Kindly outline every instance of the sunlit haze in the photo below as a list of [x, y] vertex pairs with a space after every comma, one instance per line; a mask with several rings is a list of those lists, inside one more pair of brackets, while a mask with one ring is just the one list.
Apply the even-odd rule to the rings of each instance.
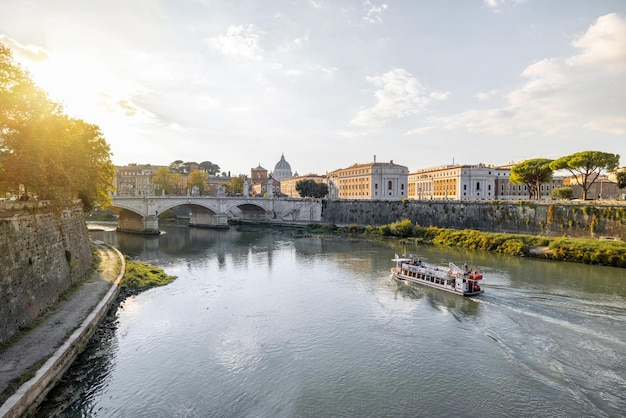
[[173, 161], [210, 161], [233, 174], [246, 174], [259, 164], [271, 171], [283, 153], [294, 172], [320, 174], [357, 163], [392, 160], [413, 170], [448, 164], [504, 164], [530, 158], [556, 158], [579, 151], [594, 150], [622, 155], [620, 166], [626, 165], [626, 0], [571, 1], [567, 0], [444, 0], [440, 1], [316, 0], [305, 1], [117, 0], [102, 2], [71, 0], [3, 0], [0, 4], [0, 42], [12, 48], [15, 60], [29, 70], [34, 81], [64, 106], [65, 113], [99, 125], [111, 147], [115, 165], [134, 163], [167, 165]]

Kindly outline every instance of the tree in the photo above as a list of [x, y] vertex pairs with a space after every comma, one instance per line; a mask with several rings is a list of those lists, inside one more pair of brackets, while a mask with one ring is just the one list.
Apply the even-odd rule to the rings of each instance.
[[200, 194], [204, 194], [206, 190], [208, 177], [208, 173], [200, 170], [195, 170], [189, 174], [188, 187], [197, 187]]
[[0, 180], [5, 188], [11, 190], [18, 190], [20, 184], [25, 185], [27, 194], [33, 188], [38, 188], [40, 181], [40, 176], [37, 169], [43, 165], [43, 148], [45, 138], [40, 135], [41, 122], [46, 120], [50, 115], [60, 115], [60, 107], [49, 99], [45, 92], [33, 83], [28, 72], [13, 61], [12, 54], [9, 48], [0, 43]]
[[[110, 148], [98, 126], [86, 123], [81, 120], [69, 119], [69, 128], [72, 140], [64, 151], [65, 162], [61, 167], [65, 172], [70, 171], [71, 187], [82, 201], [87, 211], [92, 210], [96, 205], [109, 206], [113, 189], [113, 180], [115, 176], [115, 168], [110, 159]], [[59, 179], [59, 171], [54, 175]]]
[[527, 160], [512, 167], [510, 173], [510, 182], [514, 184], [525, 184], [528, 190], [530, 199], [541, 199], [541, 184], [548, 182], [552, 179], [553, 172], [549, 165], [553, 160], [545, 159], [530, 159], [532, 160]]
[[574, 177], [575, 181], [582, 189], [582, 198], [586, 201], [588, 191], [593, 183], [598, 179], [602, 170], [613, 171], [618, 167], [620, 156], [616, 154], [605, 153], [598, 151], [583, 151], [554, 160], [549, 166], [554, 171], [563, 169], [569, 171]]
[[617, 179], [617, 187], [621, 189], [626, 188], [626, 171], [621, 171], [616, 174]]
[[243, 187], [245, 179], [245, 175], [239, 175], [239, 176], [231, 178], [231, 181], [225, 184], [226, 190], [228, 194], [238, 195], [243, 193]]
[[206, 172], [211, 175], [215, 175], [219, 173], [220, 169], [219, 165], [215, 164], [210, 161], [205, 161], [199, 164], [199, 166]]
[[155, 176], [153, 176], [152, 181], [157, 187], [156, 192], [158, 194], [167, 195], [172, 194], [176, 189], [179, 181], [180, 175], [177, 173], [170, 172], [170, 168], [166, 167], [159, 167], [155, 172]]
[[185, 174], [190, 173], [198, 168], [199, 165], [195, 162], [186, 162], [182, 164], [183, 169], [182, 173]]
[[110, 149], [98, 127], [77, 119], [70, 118], [62, 112], [62, 106], [48, 98], [47, 94], [32, 82], [28, 73], [12, 61], [10, 49], [0, 44], [0, 181], [6, 189], [16, 190], [23, 184], [25, 195], [36, 195], [55, 204], [64, 205], [69, 201], [78, 198], [82, 200], [85, 210], [91, 210], [97, 203], [106, 206], [110, 201], [110, 195], [113, 188], [114, 167], [110, 159]]
[[296, 190], [300, 195], [302, 197], [309, 197], [320, 198], [325, 197], [328, 193], [328, 186], [324, 183], [318, 183], [313, 180], [308, 179], [304, 179], [296, 182]]
[[184, 162], [181, 160], [176, 160], [171, 163], [170, 162], [169, 168], [170, 172], [175, 173], [182, 173], [184, 169], [184, 165], [183, 167]]
[[560, 199], [571, 200], [573, 197], [573, 191], [571, 187], [562, 187], [558, 188], [552, 189], [551, 196], [554, 199]]

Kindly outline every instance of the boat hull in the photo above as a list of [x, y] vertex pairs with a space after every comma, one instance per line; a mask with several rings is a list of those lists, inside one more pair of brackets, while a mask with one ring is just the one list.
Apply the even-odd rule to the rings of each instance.
[[440, 285], [427, 280], [412, 278], [414, 277], [404, 276], [396, 273], [392, 273], [391, 276], [394, 279], [403, 282], [407, 282], [416, 283], [425, 286], [437, 289], [451, 293], [466, 297], [477, 296], [485, 292], [484, 290], [474, 291], [471, 292], [467, 291], [463, 292], [444, 285]]

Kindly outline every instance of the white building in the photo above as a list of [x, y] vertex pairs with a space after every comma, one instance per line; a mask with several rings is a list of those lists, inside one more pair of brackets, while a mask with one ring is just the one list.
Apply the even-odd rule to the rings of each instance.
[[[496, 166], [480, 164], [476, 165], [451, 165], [422, 169], [408, 175], [408, 195], [410, 199], [425, 200], [529, 200], [530, 198], [527, 186], [522, 184], [511, 184], [510, 179], [510, 166]], [[554, 188], [563, 186], [563, 177], [554, 177], [552, 181], [541, 185], [541, 198], [550, 198], [551, 192]]]
[[337, 170], [327, 173], [329, 192], [329, 197], [342, 199], [395, 200], [406, 198], [408, 197], [407, 183], [408, 169], [406, 166], [395, 164], [391, 161], [388, 163], [378, 163], [374, 156], [374, 162], [363, 164], [355, 164], [347, 168]]

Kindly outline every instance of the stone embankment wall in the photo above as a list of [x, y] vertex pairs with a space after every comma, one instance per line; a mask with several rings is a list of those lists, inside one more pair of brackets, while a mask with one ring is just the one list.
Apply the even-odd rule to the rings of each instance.
[[92, 254], [83, 212], [79, 205], [55, 214], [41, 202], [0, 202], [0, 343], [4, 342], [22, 328], [26, 326], [49, 307], [58, 301], [60, 296], [73, 284], [82, 279], [92, 265]]
[[552, 236], [563, 236], [593, 238], [617, 238], [626, 241], [626, 202], [598, 203], [585, 202], [559, 203], [525, 201], [515, 202], [410, 201], [371, 201], [349, 200], [330, 200], [325, 202], [322, 214], [323, 221], [339, 225], [353, 224], [377, 226], [392, 223], [406, 218], [422, 226], [433, 226], [460, 229], [471, 229], [489, 232], [500, 232]]

